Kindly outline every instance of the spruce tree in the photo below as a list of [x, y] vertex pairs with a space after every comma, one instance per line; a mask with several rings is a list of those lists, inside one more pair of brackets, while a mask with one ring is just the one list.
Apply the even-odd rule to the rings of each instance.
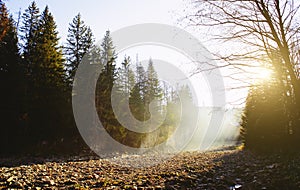
[[134, 86], [135, 82], [135, 77], [134, 73], [130, 67], [131, 65], [131, 60], [129, 56], [127, 58], [126, 56], [121, 64], [121, 68], [119, 68], [118, 77], [118, 83], [121, 92], [127, 95], [129, 95], [130, 89]]
[[59, 88], [64, 87], [65, 78], [64, 61], [62, 52], [62, 48], [59, 46], [59, 42], [58, 33], [56, 30], [56, 25], [54, 19], [52, 15], [49, 11], [49, 7], [48, 9], [47, 5], [42, 14], [38, 27], [38, 32], [36, 50], [38, 56], [36, 58], [36, 64], [41, 72], [35, 74], [39, 74], [38, 78], [42, 80], [45, 84]]
[[129, 103], [130, 107], [132, 113], [135, 118], [141, 121], [144, 121], [145, 119], [145, 114], [146, 112], [144, 100], [145, 100], [145, 93], [146, 87], [145, 89], [146, 79], [146, 73], [144, 67], [140, 64], [142, 63], [137, 62], [136, 69], [136, 83], [130, 93]]
[[38, 33], [39, 17], [40, 17], [39, 10], [34, 0], [25, 11], [25, 12], [22, 17], [23, 21], [23, 24], [20, 30], [21, 34], [20, 35], [22, 50], [25, 63], [27, 67], [27, 74], [30, 75], [31, 74], [31, 70], [30, 68], [34, 58], [36, 55], [35, 51], [36, 49], [37, 37]]
[[116, 99], [119, 102], [117, 106], [114, 111], [116, 111], [118, 116], [123, 116], [121, 117], [126, 118], [130, 116], [130, 112], [129, 114], [127, 110], [128, 108], [128, 99], [130, 94], [130, 90], [134, 87], [135, 82], [135, 78], [134, 73], [131, 69], [130, 67], [131, 61], [130, 57], [125, 56], [120, 68], [118, 68], [118, 76], [116, 81], [115, 82], [114, 94], [112, 98]]
[[101, 63], [103, 64], [103, 68], [100, 74], [97, 82], [96, 91], [96, 103], [98, 114], [100, 119], [107, 131], [113, 135], [114, 132], [118, 123], [115, 118], [112, 107], [111, 100], [111, 92], [117, 76], [117, 72], [116, 65], [115, 61], [117, 57], [111, 36], [108, 30], [105, 35], [101, 44]]
[[14, 72], [18, 64], [19, 55], [18, 51], [19, 52], [17, 44], [18, 42], [16, 29], [15, 27], [13, 18], [9, 16], [9, 14], [5, 4], [3, 2], [0, 6], [0, 35], [1, 33], [0, 42], [1, 53], [0, 62], [0, 71], [2, 74], [7, 74], [11, 72]]
[[67, 60], [66, 65], [68, 69], [68, 73], [71, 84], [72, 83], [75, 75], [76, 70], [78, 67], [84, 56], [92, 47], [94, 42], [93, 35], [91, 29], [87, 26], [85, 24], [81, 17], [80, 13], [77, 14], [73, 20], [72, 23], [70, 23], [68, 31], [67, 43], [65, 47], [64, 47]]
[[41, 107], [34, 110], [44, 109], [42, 113], [37, 113], [39, 116], [38, 125], [44, 126], [39, 128], [45, 136], [44, 138], [50, 138], [52, 141], [53, 136], [50, 135], [55, 135], [57, 130], [56, 127], [60, 127], [64, 126], [63, 117], [65, 114], [67, 105], [66, 104], [66, 86], [64, 66], [64, 61], [62, 52], [62, 48], [59, 46], [59, 42], [58, 33], [56, 30], [56, 25], [54, 19], [47, 6], [46, 7], [41, 16], [38, 27], [38, 32], [36, 50], [38, 56], [34, 60], [35, 69], [33, 75], [36, 80], [35, 86], [37, 95], [37, 102]]
[[[146, 109], [146, 111], [145, 115], [146, 119], [150, 117], [149, 104], [155, 99], [159, 101], [162, 96], [162, 90], [160, 86], [159, 80], [158, 80], [156, 71], [155, 71], [152, 59], [150, 57], [147, 70], [147, 78], [145, 86], [145, 90], [144, 101]], [[161, 105], [161, 102], [157, 102], [157, 106], [156, 104], [157, 110], [155, 111], [159, 112], [160, 111], [158, 107], [162, 106]]]
[[[20, 28], [20, 42], [21, 48], [22, 64], [24, 68], [25, 75], [24, 84], [25, 91], [24, 100], [24, 109], [27, 114], [30, 121], [33, 122], [33, 117], [34, 99], [36, 99], [37, 95], [35, 87], [36, 81], [39, 80], [35, 78], [33, 70], [36, 68], [36, 59], [38, 56], [37, 51], [36, 53], [37, 48], [38, 26], [39, 25], [40, 13], [39, 9], [34, 0], [28, 7], [25, 11], [22, 16], [22, 25]], [[34, 72], [37, 73], [37, 71]], [[29, 124], [32, 125], [32, 123]]]
[[49, 11], [48, 7], [45, 8], [41, 15], [40, 15], [35, 3], [33, 2], [25, 12], [23, 16], [24, 21], [23, 22], [22, 32], [24, 65], [26, 65], [27, 69], [26, 73], [27, 79], [27, 85], [26, 85], [28, 108], [28, 116], [30, 119], [30, 128], [29, 132], [32, 137], [28, 140], [35, 144], [44, 141], [52, 141], [58, 137], [56, 135], [61, 133], [65, 126], [65, 122], [69, 116], [70, 108], [67, 102], [68, 92], [69, 94], [66, 84], [66, 79], [62, 49], [59, 45], [58, 33], [56, 30], [56, 24], [52, 15]]

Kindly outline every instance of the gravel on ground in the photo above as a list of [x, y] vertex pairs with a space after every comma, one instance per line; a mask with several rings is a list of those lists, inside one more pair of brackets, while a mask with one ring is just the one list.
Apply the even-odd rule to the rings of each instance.
[[218, 150], [220, 151], [198, 152], [186, 152], [174, 155], [170, 159], [153, 166], [135, 168], [122, 165], [122, 162], [127, 163], [128, 159], [135, 162], [143, 163], [147, 160], [155, 159], [161, 155], [157, 154], [149, 155], [118, 155], [110, 158], [80, 157], [74, 157], [66, 159], [26, 158], [5, 158], [0, 159], [0, 189], [231, 189], [229, 190], [239, 189], [300, 189], [300, 157], [294, 156], [290, 158], [276, 155], [268, 156], [263, 156], [243, 150]]

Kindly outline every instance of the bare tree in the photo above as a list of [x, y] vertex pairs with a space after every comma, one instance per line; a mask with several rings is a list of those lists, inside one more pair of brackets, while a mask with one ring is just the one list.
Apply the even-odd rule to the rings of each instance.
[[[242, 73], [246, 73], [257, 70], [263, 67], [270, 69], [274, 72], [274, 77], [266, 83], [261, 83], [261, 87], [252, 87], [246, 100], [247, 102], [241, 125], [248, 132], [242, 135], [249, 147], [253, 143], [255, 148], [264, 147], [268, 149], [270, 144], [275, 149], [280, 149], [278, 145], [286, 149], [293, 146], [295, 150], [299, 150], [298, 141], [300, 137], [300, 73], [300, 16], [299, 12], [300, 4], [300, 0], [197, 0], [190, 3], [193, 7], [188, 11], [190, 14], [186, 16], [188, 23], [194, 27], [204, 29], [207, 27], [210, 36], [215, 40], [222, 44], [223, 49], [214, 53], [221, 64], [214, 68], [233, 68], [235, 71], [230, 73], [230, 77], [236, 80], [242, 80], [239, 88], [254, 86], [248, 81], [243, 81]], [[258, 67], [254, 69], [251, 67]]]
[[190, 25], [198, 27], [208, 27], [214, 40], [221, 40], [224, 42], [239, 43], [240, 48], [235, 48], [236, 51], [232, 51], [225, 53], [215, 53], [223, 62], [222, 67], [232, 67], [242, 72], [247, 71], [247, 67], [262, 66], [270, 68], [275, 71], [276, 75], [287, 83], [289, 88], [289, 93], [291, 93], [296, 97], [295, 99], [300, 100], [300, 77], [299, 73], [300, 57], [300, 31], [299, 16], [298, 9], [299, 11], [300, 2], [295, 0], [198, 0], [192, 2], [194, 12], [186, 16]]

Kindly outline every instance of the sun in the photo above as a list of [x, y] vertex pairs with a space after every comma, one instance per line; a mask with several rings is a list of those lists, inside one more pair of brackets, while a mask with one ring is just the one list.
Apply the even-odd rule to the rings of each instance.
[[273, 75], [273, 71], [269, 69], [261, 67], [262, 68], [258, 68], [256, 71], [256, 79], [260, 81], [270, 80], [271, 79]]
[[273, 74], [273, 71], [269, 69], [263, 68], [259, 70], [258, 75], [259, 73], [260, 78], [264, 80], [267, 79], [267, 80], [271, 78]]

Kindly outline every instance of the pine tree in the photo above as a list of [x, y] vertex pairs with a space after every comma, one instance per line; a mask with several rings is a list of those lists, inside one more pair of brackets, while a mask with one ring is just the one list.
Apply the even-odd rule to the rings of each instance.
[[37, 55], [35, 54], [37, 39], [38, 31], [39, 19], [40, 15], [39, 14], [39, 10], [34, 0], [25, 11], [25, 12], [22, 17], [23, 19], [23, 25], [20, 30], [21, 34], [20, 36], [21, 40], [21, 44], [23, 53], [24, 60], [27, 67], [27, 73], [29, 76], [32, 72], [30, 68], [34, 58]]
[[100, 119], [107, 131], [113, 134], [116, 129], [118, 123], [115, 118], [112, 108], [111, 99], [111, 95], [112, 89], [118, 73], [117, 72], [116, 65], [115, 61], [117, 57], [111, 36], [109, 31], [107, 31], [103, 39], [101, 46], [101, 63], [103, 64], [103, 68], [100, 74], [97, 82], [96, 91], [96, 103], [98, 114]]
[[[103, 91], [104, 92], [108, 95], [110, 94], [115, 81], [117, 76], [117, 72], [115, 60], [116, 60], [117, 56], [115, 52], [115, 48], [109, 31], [106, 31], [103, 41], [101, 45], [101, 61], [104, 66], [99, 78], [101, 83], [101, 86], [104, 88]], [[110, 101], [111, 100], [107, 101], [110, 102]]]
[[[37, 120], [41, 126], [41, 121], [45, 128], [41, 130], [44, 131], [45, 138], [55, 138], [50, 136], [52, 132], [53, 136], [55, 134], [53, 127], [59, 127], [63, 126], [63, 117], [66, 107], [65, 103], [66, 101], [65, 97], [66, 87], [64, 64], [63, 56], [61, 47], [59, 47], [59, 42], [58, 33], [56, 30], [56, 25], [54, 19], [52, 15], [49, 11], [48, 7], [46, 7], [43, 12], [38, 26], [38, 32], [36, 50], [38, 56], [35, 58], [33, 74], [35, 81], [35, 87], [37, 98], [37, 103], [43, 108], [37, 108], [34, 110], [44, 109], [43, 113], [36, 113], [40, 116]], [[43, 123], [47, 120], [47, 124]]]
[[[34, 72], [36, 73], [39, 71], [34, 71], [35, 68], [36, 58], [38, 55], [36, 51], [37, 49], [36, 45], [37, 45], [39, 18], [40, 20], [40, 12], [34, 0], [28, 7], [25, 11], [22, 16], [22, 25], [20, 28], [20, 42], [21, 48], [22, 64], [24, 68], [25, 73], [24, 86], [25, 90], [24, 101], [24, 109], [28, 116], [29, 121], [33, 122], [33, 116], [34, 100], [37, 95], [35, 88], [36, 81], [39, 81], [34, 77]], [[34, 124], [30, 123], [28, 124], [32, 126]]]
[[130, 67], [131, 63], [131, 60], [129, 56], [127, 57], [125, 56], [120, 68], [118, 68], [118, 76], [116, 82], [115, 80], [114, 89], [114, 93], [112, 98], [116, 99], [118, 102], [117, 108], [114, 110], [118, 116], [123, 116], [121, 117], [126, 118], [130, 117], [130, 113], [128, 113], [128, 97], [129, 99], [131, 89], [134, 87], [135, 83], [135, 78], [134, 73]]
[[58, 33], [56, 30], [56, 25], [54, 19], [52, 15], [49, 11], [49, 8], [46, 6], [41, 16], [38, 28], [39, 34], [38, 32], [36, 51], [38, 56], [36, 56], [36, 64], [41, 73], [35, 73], [40, 75], [37, 77], [40, 79], [44, 78], [46, 84], [58, 87], [63, 87], [65, 78], [64, 61], [62, 52], [62, 48], [59, 46], [59, 42]]
[[120, 84], [118, 84], [121, 91], [123, 93], [127, 95], [129, 95], [130, 89], [133, 88], [133, 87], [135, 83], [135, 78], [134, 73], [130, 67], [131, 65], [131, 60], [129, 56], [127, 58], [126, 56], [121, 64], [121, 68], [119, 68], [119, 72], [118, 83]]
[[137, 88], [142, 98], [142, 99], [144, 103], [144, 99], [146, 92], [146, 85], [147, 77], [145, 69], [141, 64], [142, 63], [137, 62], [136, 69], [136, 82]]
[[72, 84], [75, 74], [76, 70], [78, 67], [84, 56], [92, 47], [94, 42], [93, 35], [91, 29], [87, 26], [85, 24], [81, 17], [80, 13], [76, 15], [72, 22], [69, 26], [68, 32], [69, 32], [66, 46], [64, 47], [65, 51], [65, 54], [67, 58], [67, 64], [69, 75], [70, 81]]
[[146, 112], [144, 100], [146, 87], [145, 88], [146, 80], [146, 73], [144, 68], [137, 60], [136, 67], [136, 83], [134, 87], [132, 89], [130, 93], [129, 103], [130, 107], [132, 113], [135, 118], [141, 121], [144, 121], [145, 119], [145, 114]]
[[65, 78], [64, 61], [61, 47], [59, 45], [58, 33], [56, 30], [56, 24], [52, 15], [47, 6], [39, 17], [38, 10], [34, 2], [33, 2], [26, 11], [23, 17], [24, 18], [22, 30], [23, 47], [24, 63], [27, 67], [27, 99], [28, 105], [27, 109], [30, 120], [30, 128], [29, 132], [32, 137], [28, 140], [35, 144], [43, 140], [51, 141], [55, 139], [57, 134], [60, 134], [64, 127], [66, 127], [65, 122], [69, 120], [65, 116], [70, 113], [70, 108], [67, 97], [69, 97]]
[[[156, 107], [160, 107], [161, 105], [162, 90], [160, 86], [159, 80], [158, 80], [156, 71], [155, 71], [152, 59], [150, 57], [147, 70], [147, 78], [145, 87], [144, 104], [145, 102], [146, 111], [145, 116], [147, 120], [150, 116], [149, 108], [149, 104], [155, 99], [160, 101], [157, 103]], [[158, 112], [161, 110], [157, 109], [156, 112]]]
[[16, 30], [12, 17], [10, 17], [6, 7], [4, 3], [3, 2], [0, 6], [0, 32], [1, 36], [0, 39], [0, 44], [1, 52], [0, 50], [1, 55], [0, 60], [0, 72], [3, 74], [11, 72], [14, 72], [17, 66], [19, 57], [18, 48], [17, 44], [18, 42]]

